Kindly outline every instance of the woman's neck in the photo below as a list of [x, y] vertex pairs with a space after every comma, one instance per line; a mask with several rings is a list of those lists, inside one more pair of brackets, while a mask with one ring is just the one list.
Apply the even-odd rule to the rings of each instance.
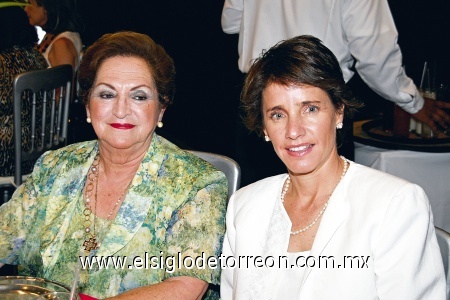
[[148, 149], [148, 145], [137, 148], [129, 149], [118, 149], [109, 147], [104, 145], [100, 143], [99, 145], [100, 163], [104, 173], [108, 178], [119, 177], [119, 178], [128, 177], [127, 174], [134, 175], [137, 171], [142, 161], [146, 154]]
[[127, 174], [135, 174], [139, 167], [145, 154], [144, 152], [140, 155], [131, 157], [127, 156], [121, 156], [117, 157], [114, 155], [103, 155], [102, 151], [100, 151], [100, 163], [102, 167], [104, 173], [107, 177], [116, 176], [122, 177]]
[[326, 197], [330, 195], [338, 184], [342, 176], [342, 173], [344, 169], [344, 162], [337, 154], [336, 157], [331, 159], [328, 161], [318, 169], [308, 174], [289, 174], [291, 183], [290, 193], [292, 197], [301, 201], [310, 202], [319, 197]]
[[37, 50], [42, 53], [45, 53], [47, 49], [57, 35], [56, 34], [46, 33], [43, 38], [41, 42], [36, 47]]

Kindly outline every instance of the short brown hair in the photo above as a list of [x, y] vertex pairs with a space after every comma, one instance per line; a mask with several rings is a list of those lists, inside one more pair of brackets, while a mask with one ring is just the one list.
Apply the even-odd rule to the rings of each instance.
[[353, 98], [350, 88], [345, 83], [341, 69], [337, 60], [333, 53], [326, 47], [322, 43], [318, 38], [312, 36], [305, 35], [299, 36], [280, 42], [265, 52], [253, 62], [249, 70], [241, 95], [241, 100], [245, 115], [244, 120], [248, 129], [262, 136], [264, 127], [262, 112], [262, 95], [265, 88], [270, 84], [274, 83], [289, 86], [297, 86], [308, 85], [320, 88], [328, 94], [336, 110], [340, 109], [344, 106], [344, 115], [351, 116], [362, 105]]
[[88, 48], [84, 54], [78, 72], [78, 81], [80, 86], [79, 97], [87, 104], [89, 100], [90, 93], [97, 76], [97, 73], [101, 65], [106, 59], [119, 56], [130, 57], [135, 57], [143, 59], [148, 65], [158, 93], [159, 102], [164, 106], [172, 103], [175, 92], [175, 68], [172, 58], [165, 52], [164, 48], [156, 43], [148, 35], [127, 31], [123, 31], [110, 34], [105, 34]]

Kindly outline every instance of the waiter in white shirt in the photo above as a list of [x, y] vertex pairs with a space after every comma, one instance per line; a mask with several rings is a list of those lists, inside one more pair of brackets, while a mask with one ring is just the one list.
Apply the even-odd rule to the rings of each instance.
[[450, 122], [450, 117], [442, 108], [450, 109], [450, 104], [425, 98], [420, 95], [412, 79], [407, 76], [402, 66], [402, 54], [397, 42], [398, 34], [387, 0], [229, 0], [225, 0], [221, 19], [223, 31], [230, 34], [239, 33], [239, 42], [238, 46], [239, 56], [238, 67], [244, 74], [248, 71], [253, 59], [257, 58], [264, 49], [268, 49], [278, 42], [295, 36], [307, 34], [318, 37], [336, 56], [343, 72], [345, 81], [348, 82], [354, 74], [353, 66], [367, 85], [374, 91], [383, 98], [391, 101], [409, 113], [416, 119], [429, 125], [433, 130], [437, 130], [439, 126], [447, 128]]

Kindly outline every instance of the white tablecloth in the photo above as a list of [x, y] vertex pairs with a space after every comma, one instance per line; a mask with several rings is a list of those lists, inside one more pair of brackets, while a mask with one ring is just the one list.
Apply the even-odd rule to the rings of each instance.
[[389, 173], [417, 184], [424, 189], [429, 199], [432, 209], [434, 217], [434, 224], [450, 233], [450, 153], [435, 153], [421, 152], [402, 150], [391, 150], [374, 147], [355, 142], [355, 162]]

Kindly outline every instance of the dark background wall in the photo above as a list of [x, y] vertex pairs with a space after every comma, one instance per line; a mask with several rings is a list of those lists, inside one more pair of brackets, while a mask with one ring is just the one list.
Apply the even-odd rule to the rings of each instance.
[[177, 91], [173, 105], [167, 110], [164, 120], [164, 127], [161, 133], [182, 146], [231, 155], [231, 146], [229, 142], [233, 132], [235, 108], [239, 99], [231, 99], [234, 95], [230, 90], [238, 73], [237, 66], [237, 36], [224, 35], [220, 26], [220, 18], [223, 2], [215, 0], [189, 1], [140, 1], [136, 0], [122, 1], [101, 1], [79, 0], [79, 6], [87, 28], [81, 37], [87, 46], [105, 33], [121, 30], [131, 30], [147, 34], [164, 47], [175, 62], [177, 73]]
[[[158, 43], [163, 45], [168, 53], [173, 57], [177, 71], [177, 92], [174, 103], [167, 111], [164, 120], [164, 128], [158, 132], [182, 147], [220, 153], [236, 159], [236, 130], [238, 99], [241, 76], [237, 66], [237, 35], [228, 35], [222, 32], [220, 22], [223, 0], [199, 0], [195, 1], [153, 0], [148, 1], [136, 0], [119, 1], [91, 0], [79, 0], [79, 7], [86, 24], [86, 31], [81, 35], [87, 47], [103, 34], [120, 30], [131, 30], [148, 34]], [[424, 62], [437, 66], [438, 81], [449, 83], [449, 57], [450, 49], [448, 45], [450, 24], [449, 0], [388, 0], [399, 32], [399, 43], [404, 55], [404, 65], [409, 76], [419, 83]], [[353, 85], [358, 96], [367, 103], [361, 117], [376, 115], [386, 103], [371, 91], [356, 77]], [[261, 141], [261, 149], [268, 152], [271, 147]], [[270, 159], [261, 158], [261, 163], [270, 163]], [[273, 170], [268, 170], [266, 174], [260, 174], [260, 178], [270, 174]], [[256, 147], [255, 154], [261, 151]]]

